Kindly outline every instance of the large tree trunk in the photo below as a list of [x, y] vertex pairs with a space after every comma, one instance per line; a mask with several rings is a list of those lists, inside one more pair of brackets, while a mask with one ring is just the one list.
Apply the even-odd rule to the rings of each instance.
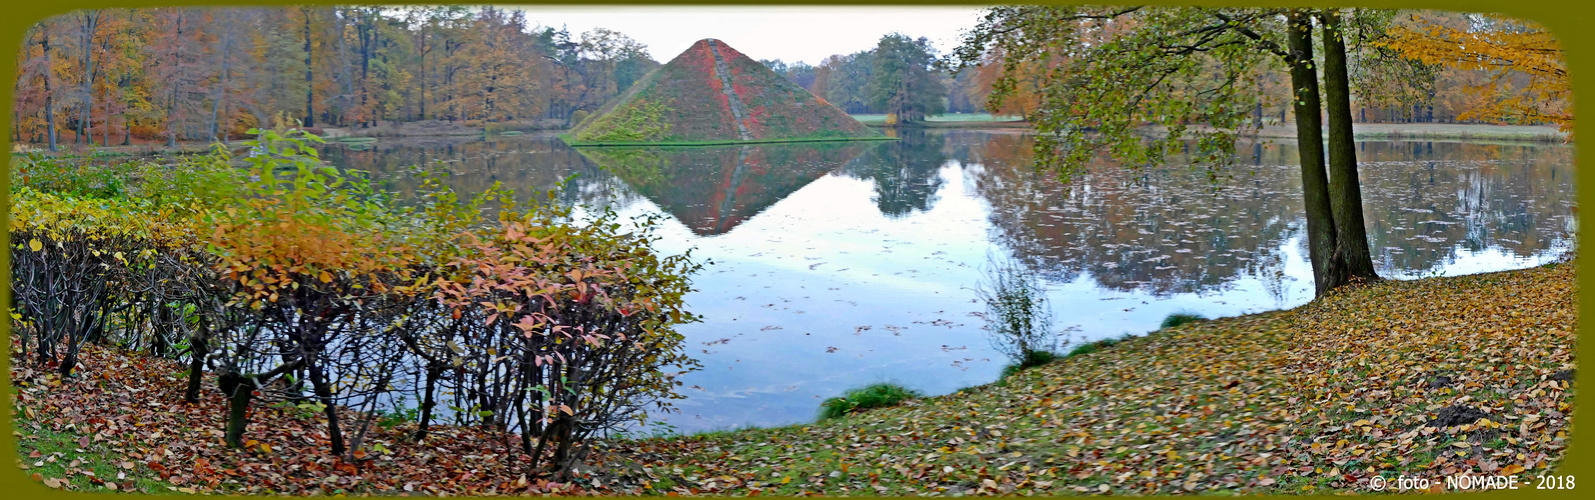
[[41, 24], [42, 42], [44, 64], [43, 75], [45, 102], [44, 106], [47, 126], [48, 150], [52, 152], [57, 151], [57, 129], [55, 121], [53, 94], [51, 90], [51, 83], [53, 79], [53, 72], [51, 61], [48, 24]]
[[203, 371], [205, 367], [205, 359], [209, 355], [208, 336], [208, 325], [201, 325], [202, 330], [190, 340], [190, 352], [189, 375], [184, 400], [191, 404], [197, 404], [199, 400]]
[[177, 70], [173, 74], [172, 80], [173, 89], [169, 100], [166, 119], [168, 131], [167, 148], [176, 148], [177, 106], [177, 101], [181, 95], [181, 84], [183, 79], [182, 68], [182, 56], [181, 49], [183, 14], [179, 10], [176, 20], [176, 30], [174, 46], [178, 48], [173, 53], [171, 62]]
[[418, 89], [419, 95], [419, 106], [418, 115], [420, 120], [427, 120], [426, 107], [427, 89], [429, 85], [427, 78], [426, 56], [429, 50], [426, 44], [426, 27], [423, 25], [420, 29], [421, 31], [419, 47], [420, 76]]
[[313, 91], [312, 52], [311, 25], [311, 12], [309, 7], [305, 7], [300, 10], [304, 15], [304, 43], [305, 65], [306, 101], [305, 116], [303, 127], [314, 127]]
[[105, 85], [105, 89], [102, 93], [102, 100], [104, 103], [104, 117], [102, 131], [102, 146], [109, 147], [110, 142], [112, 124], [111, 120], [112, 118], [111, 97], [109, 94], [109, 85]]
[[1329, 194], [1334, 216], [1337, 250], [1343, 260], [1347, 277], [1355, 281], [1374, 281], [1379, 279], [1371, 260], [1364, 220], [1350, 105], [1350, 94], [1346, 55], [1339, 11], [1325, 10], [1318, 13], [1321, 20], [1324, 56], [1324, 100], [1328, 121]]
[[243, 436], [248, 422], [248, 407], [254, 396], [254, 391], [286, 372], [301, 366], [301, 359], [293, 362], [281, 365], [266, 373], [254, 375], [241, 374], [236, 367], [228, 365], [218, 377], [218, 388], [229, 400], [229, 414], [226, 424], [225, 441], [228, 446], [234, 448], [244, 448]]
[[1303, 195], [1306, 214], [1309, 252], [1314, 274], [1316, 296], [1346, 283], [1346, 273], [1336, 251], [1336, 235], [1324, 162], [1320, 100], [1311, 39], [1311, 17], [1299, 10], [1290, 12], [1287, 31], [1292, 89], [1303, 184]]
[[374, 17], [374, 13], [367, 11], [362, 13], [360, 28], [361, 75], [360, 80], [360, 100], [362, 124], [362, 128], [370, 128], [375, 115], [370, 108], [369, 99], [369, 71], [372, 46], [376, 41], [376, 29]]
[[229, 411], [225, 429], [225, 443], [232, 448], [244, 448], [243, 438], [248, 422], [248, 408], [253, 396], [254, 386], [248, 382], [248, 378], [235, 372], [229, 372], [222, 375], [219, 380], [219, 386], [228, 399], [229, 403]]
[[229, 53], [231, 48], [233, 33], [231, 24], [229, 21], [222, 47], [219, 52], [220, 66], [221, 66], [219, 82], [213, 102], [213, 106], [210, 123], [210, 134], [212, 142], [221, 141], [222, 128], [220, 124], [221, 118], [220, 112], [227, 93], [230, 78]]
[[81, 40], [83, 51], [81, 60], [84, 72], [82, 93], [83, 97], [83, 107], [80, 113], [80, 119], [77, 134], [74, 139], [75, 145], [81, 139], [87, 146], [93, 146], [91, 125], [94, 100], [92, 91], [94, 72], [92, 53], [93, 45], [93, 37], [97, 29], [100, 12], [96, 10], [82, 11]]

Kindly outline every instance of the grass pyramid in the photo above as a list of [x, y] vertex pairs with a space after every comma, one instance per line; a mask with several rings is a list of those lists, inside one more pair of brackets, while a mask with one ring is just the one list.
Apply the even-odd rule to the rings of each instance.
[[704, 38], [666, 64], [655, 70], [577, 125], [564, 139], [574, 145], [719, 144], [832, 140], [881, 139], [885, 137], [754, 60], [717, 40]]

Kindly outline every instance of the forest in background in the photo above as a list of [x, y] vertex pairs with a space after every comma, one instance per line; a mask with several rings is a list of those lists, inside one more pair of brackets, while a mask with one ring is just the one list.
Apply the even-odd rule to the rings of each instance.
[[[412, 7], [300, 6], [264, 8], [167, 8], [83, 10], [45, 20], [30, 28], [19, 52], [11, 137], [17, 143], [56, 143], [112, 145], [222, 141], [242, 137], [249, 128], [293, 124], [311, 128], [368, 128], [386, 122], [441, 120], [478, 128], [492, 123], [525, 128], [567, 128], [660, 65], [645, 45], [622, 33], [601, 28], [574, 35], [564, 28], [528, 25], [522, 11], [494, 7], [436, 6]], [[1026, 116], [1035, 111], [1046, 67], [1019, 68], [1012, 93], [993, 108], [988, 99], [1003, 70], [1001, 53], [988, 54], [986, 63], [954, 74], [937, 63], [944, 57], [926, 40], [893, 33], [869, 50], [833, 55], [817, 65], [769, 59], [760, 62], [849, 114], [892, 113], [911, 118], [947, 112]], [[1354, 119], [1363, 122], [1464, 122], [1534, 124], [1550, 120], [1481, 112], [1515, 96], [1530, 83], [1527, 75], [1410, 60], [1358, 74]], [[1399, 16], [1398, 26], [1447, 29], [1459, 33], [1499, 31], [1495, 17], [1426, 11]], [[1258, 78], [1260, 94], [1288, 95], [1284, 68], [1275, 68]], [[1282, 98], [1254, 110], [1259, 119], [1287, 121], [1290, 113]], [[1567, 109], [1564, 100], [1529, 104], [1556, 112]], [[1353, 40], [1353, 50], [1378, 52]]]
[[285, 121], [309, 127], [368, 127], [383, 121], [441, 120], [479, 122], [507, 122], [546, 119], [568, 120], [575, 111], [595, 108], [658, 65], [641, 44], [620, 33], [600, 28], [578, 35], [561, 28], [529, 26], [521, 11], [491, 7], [435, 6], [394, 8], [362, 6], [302, 6], [281, 8], [170, 8], [85, 10], [43, 21], [29, 30], [18, 58], [13, 140], [43, 143], [51, 121], [62, 132], [63, 142], [91, 139], [103, 145], [128, 144], [133, 140], [206, 141], [242, 137], [246, 130]]

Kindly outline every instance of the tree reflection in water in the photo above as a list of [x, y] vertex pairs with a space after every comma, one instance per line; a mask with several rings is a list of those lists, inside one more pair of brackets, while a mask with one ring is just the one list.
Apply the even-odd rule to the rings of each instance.
[[[1285, 260], [1305, 252], [1298, 248], [1302, 209], [1292, 141], [1241, 145], [1240, 164], [1225, 170], [1227, 179], [1212, 184], [1202, 170], [1178, 164], [1134, 170], [1099, 161], [1066, 186], [1030, 168], [1030, 141], [1023, 135], [953, 133], [950, 139], [981, 167], [969, 170], [979, 195], [990, 203], [992, 226], [1021, 258], [1065, 281], [1086, 272], [1102, 287], [1124, 290], [1139, 289], [1161, 295], [1218, 291], [1239, 277], [1254, 276], [1279, 291]], [[1574, 226], [1571, 147], [1421, 142], [1364, 142], [1359, 144], [1366, 218], [1378, 270], [1386, 276], [1413, 276], [1454, 261], [1460, 254], [1494, 248], [1521, 259], [1564, 245]]]

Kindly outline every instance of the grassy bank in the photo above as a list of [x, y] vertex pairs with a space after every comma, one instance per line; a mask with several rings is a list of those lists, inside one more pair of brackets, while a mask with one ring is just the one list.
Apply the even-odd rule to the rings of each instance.
[[1261, 493], [1371, 492], [1367, 482], [1372, 476], [1543, 473], [1560, 463], [1569, 423], [1576, 311], [1573, 264], [1561, 264], [1518, 271], [1362, 285], [1295, 309], [1185, 324], [1020, 373], [1001, 387], [991, 385], [808, 425], [639, 441], [629, 445], [632, 455], [660, 457], [646, 463], [668, 490], [682, 492], [854, 495]]
[[[969, 129], [991, 128], [1014, 129], [1030, 129], [1030, 124], [1019, 117], [1003, 116], [998, 116], [987, 113], [953, 113], [926, 117], [923, 121], [898, 126], [917, 128], [946, 128]], [[887, 115], [883, 114], [855, 114], [850, 116], [871, 127], [889, 127], [886, 123]]]
[[86, 376], [64, 379], [12, 365], [20, 461], [25, 473], [56, 487], [87, 491], [438, 494], [603, 493], [769, 495], [1277, 493], [1368, 492], [1368, 478], [1420, 475], [1546, 473], [1560, 463], [1570, 425], [1576, 293], [1574, 264], [1561, 264], [1516, 271], [1356, 286], [1296, 309], [1183, 324], [1017, 373], [1004, 386], [986, 385], [939, 397], [911, 399], [898, 406], [860, 411], [808, 425], [605, 443], [571, 483], [556, 484], [525, 477], [511, 448], [476, 429], [443, 426], [424, 444], [409, 443], [403, 436], [414, 424], [379, 425], [366, 439], [382, 448], [354, 464], [325, 455], [325, 431], [318, 419], [290, 406], [264, 406], [254, 412], [249, 450], [224, 449], [214, 387], [199, 405], [180, 404], [181, 365], [94, 346], [85, 353]]
[[567, 144], [573, 147], [604, 147], [627, 148], [678, 147], [712, 147], [769, 144], [806, 143], [817, 143], [875, 141], [893, 141], [898, 139], [894, 137], [882, 136], [853, 138], [839, 137], [830, 137], [775, 139], [716, 141], [673, 141], [651, 142], [578, 142], [568, 134], [559, 134], [558, 137]]
[[1553, 126], [1511, 126], [1472, 124], [1358, 124], [1354, 129], [1354, 136], [1360, 140], [1424, 140], [1474, 142], [1525, 142], [1562, 143], [1568, 141], [1568, 135]]
[[[1356, 140], [1433, 141], [1495, 143], [1539, 143], [1560, 144], [1568, 141], [1569, 136], [1554, 126], [1533, 126], [1470, 124], [1417, 123], [1406, 124], [1395, 123], [1355, 123], [1354, 136]], [[1269, 124], [1257, 133], [1258, 137], [1269, 139], [1296, 139], [1295, 126]], [[1159, 127], [1152, 127], [1147, 130], [1155, 135], [1163, 130]]]

